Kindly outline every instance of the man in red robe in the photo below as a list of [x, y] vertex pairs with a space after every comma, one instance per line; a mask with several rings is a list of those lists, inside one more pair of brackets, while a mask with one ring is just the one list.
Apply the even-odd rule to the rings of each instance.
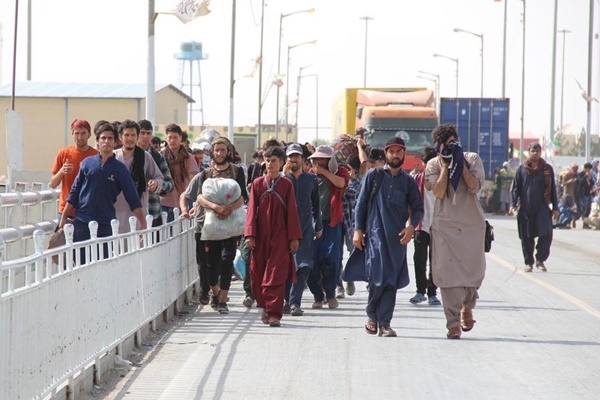
[[279, 172], [284, 162], [285, 154], [281, 147], [274, 146], [265, 149], [264, 156], [267, 174], [253, 181], [249, 198], [245, 232], [246, 244], [251, 251], [250, 269], [252, 292], [259, 307], [263, 308], [261, 320], [272, 327], [278, 327], [282, 318], [285, 295], [285, 286], [287, 281], [295, 282], [295, 267], [293, 257], [299, 246], [299, 241], [302, 237], [292, 182]]

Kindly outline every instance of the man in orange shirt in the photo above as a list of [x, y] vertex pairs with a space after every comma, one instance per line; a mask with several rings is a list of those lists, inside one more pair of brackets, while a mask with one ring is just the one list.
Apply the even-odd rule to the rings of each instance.
[[[88, 121], [80, 119], [75, 119], [71, 125], [72, 136], [75, 144], [71, 146], [61, 149], [58, 153], [51, 171], [53, 175], [50, 180], [49, 185], [52, 188], [56, 188], [60, 183], [61, 187], [58, 215], [58, 220], [60, 220], [66, 204], [66, 200], [69, 194], [72, 185], [79, 171], [81, 162], [86, 158], [99, 152], [96, 149], [88, 145], [88, 141], [91, 135], [91, 128]], [[72, 215], [67, 217], [74, 217]]]

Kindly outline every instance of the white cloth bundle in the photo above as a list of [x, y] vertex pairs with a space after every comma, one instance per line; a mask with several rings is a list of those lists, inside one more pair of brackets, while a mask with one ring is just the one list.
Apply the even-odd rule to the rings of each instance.
[[[231, 213], [228, 217], [223, 219], [219, 218], [213, 210], [206, 209], [204, 224], [201, 233], [202, 240], [209, 240], [214, 241], [227, 239], [233, 237], [242, 235], [244, 231], [246, 219], [246, 213], [243, 207], [239, 207]], [[202, 186], [202, 195], [208, 200], [213, 203], [225, 206], [232, 204], [241, 196], [241, 190], [238, 183], [234, 179], [218, 178], [210, 178], [205, 181]]]

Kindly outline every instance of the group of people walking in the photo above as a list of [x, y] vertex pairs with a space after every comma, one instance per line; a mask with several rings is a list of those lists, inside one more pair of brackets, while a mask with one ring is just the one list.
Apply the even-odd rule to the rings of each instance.
[[[93, 220], [99, 223], [98, 238], [111, 235], [110, 221], [117, 217], [127, 232], [127, 221], [132, 214], [138, 219], [137, 229], [146, 229], [145, 215], [153, 215], [153, 227], [162, 224], [161, 211], [172, 221], [175, 206], [181, 210], [180, 218], [195, 218], [196, 253], [201, 287], [200, 302], [223, 314], [229, 313], [228, 298], [238, 246], [246, 265], [244, 306], [250, 307], [255, 303], [262, 309], [261, 320], [272, 327], [280, 326], [283, 315], [303, 316], [302, 298], [306, 287], [312, 295], [311, 308], [338, 308], [338, 297], [355, 294], [355, 281], [367, 281], [366, 332], [389, 338], [397, 335], [392, 326], [397, 290], [409, 285], [407, 247], [414, 237], [414, 261], [417, 292], [410, 302], [444, 306], [448, 339], [457, 339], [475, 325], [473, 313], [485, 272], [484, 240], [486, 224], [478, 196], [486, 176], [479, 155], [463, 151], [454, 125], [439, 125], [432, 133], [433, 146], [422, 150], [423, 171], [414, 177], [402, 168], [407, 147], [401, 137], [391, 137], [383, 149], [372, 149], [367, 155], [363, 139], [357, 138], [357, 152], [340, 165], [332, 147], [281, 143], [269, 139], [255, 155], [255, 163], [247, 169], [236, 162], [235, 147], [226, 137], [215, 137], [210, 144], [211, 165], [200, 167], [189, 149], [183, 145], [183, 130], [173, 123], [166, 128], [166, 147], [159, 152], [152, 147], [152, 126], [149, 121], [98, 122], [94, 128], [97, 150], [87, 144], [93, 130], [85, 120], [75, 120], [71, 127], [75, 144], [58, 152], [50, 186], [61, 185], [60, 228], [73, 219], [76, 242], [89, 239], [88, 223]], [[512, 187], [511, 212], [516, 211], [527, 272], [534, 264], [544, 271], [552, 236], [551, 214], [559, 211], [552, 168], [539, 157], [539, 145], [532, 145], [529, 159], [517, 170]], [[343, 266], [343, 243], [352, 254]], [[121, 149], [114, 149], [118, 139]], [[532, 241], [539, 236], [537, 247]]]

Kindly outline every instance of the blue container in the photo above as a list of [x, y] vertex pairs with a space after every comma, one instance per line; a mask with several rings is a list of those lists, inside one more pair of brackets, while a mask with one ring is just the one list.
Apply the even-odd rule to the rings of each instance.
[[450, 123], [456, 125], [460, 140], [464, 151], [474, 152], [478, 153], [483, 162], [486, 177], [492, 180], [494, 168], [502, 168], [503, 162], [508, 160], [509, 133], [509, 98], [440, 98], [440, 124]]

